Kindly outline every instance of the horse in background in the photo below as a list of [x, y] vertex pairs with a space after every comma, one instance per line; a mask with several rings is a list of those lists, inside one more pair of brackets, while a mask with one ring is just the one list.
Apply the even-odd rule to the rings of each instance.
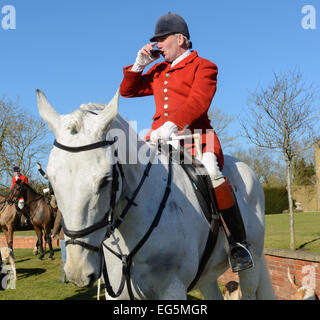
[[51, 230], [53, 226], [56, 213], [49, 203], [45, 196], [37, 193], [29, 184], [25, 184], [23, 181], [17, 180], [16, 184], [11, 191], [8, 197], [9, 201], [14, 201], [22, 197], [25, 199], [25, 205], [28, 209], [30, 214], [30, 220], [32, 224], [37, 235], [37, 247], [39, 247], [40, 252], [39, 259], [43, 259], [45, 253], [43, 243], [43, 234], [42, 230], [44, 230], [45, 241], [49, 246], [49, 259], [53, 259], [54, 253], [52, 245]]
[[5, 234], [7, 245], [9, 248], [13, 249], [13, 241], [14, 229], [20, 219], [20, 217], [18, 213], [17, 212], [16, 206], [14, 202], [10, 202], [7, 198], [1, 195], [0, 196], [0, 225], [4, 234]]

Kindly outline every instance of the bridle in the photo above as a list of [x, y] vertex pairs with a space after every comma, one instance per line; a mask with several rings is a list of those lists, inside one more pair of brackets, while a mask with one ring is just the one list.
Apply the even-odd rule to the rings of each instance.
[[[112, 178], [111, 194], [109, 210], [105, 213], [102, 219], [96, 223], [81, 230], [75, 231], [67, 229], [67, 228], [62, 217], [62, 227], [65, 234], [71, 239], [66, 240], [66, 245], [78, 245], [89, 250], [100, 252], [101, 250], [101, 245], [98, 247], [76, 239], [81, 238], [87, 235], [107, 226], [107, 231], [105, 237], [110, 233], [110, 229], [112, 229], [114, 217], [113, 216], [115, 208], [116, 202], [116, 198], [119, 185], [118, 175], [118, 171], [117, 167], [121, 164], [117, 163], [112, 165]], [[117, 136], [112, 140], [105, 140], [95, 143], [83, 146], [75, 147], [71, 147], [63, 145], [54, 140], [54, 146], [65, 151], [75, 153], [92, 150], [106, 146], [112, 146], [117, 140]], [[122, 169], [119, 170], [122, 172]]]
[[[137, 205], [134, 201], [142, 187], [146, 178], [147, 178], [152, 165], [152, 160], [147, 164], [142, 177], [137, 187], [130, 198], [126, 197], [127, 204], [119, 216], [114, 220], [114, 212], [116, 204], [116, 197], [119, 185], [118, 168], [123, 179], [124, 177], [123, 171], [119, 162], [113, 163], [112, 190], [109, 209], [105, 214], [102, 220], [81, 230], [73, 231], [67, 229], [62, 218], [62, 227], [66, 235], [71, 238], [66, 241], [66, 245], [79, 245], [86, 249], [100, 253], [101, 261], [101, 265], [100, 275], [103, 273], [106, 290], [111, 297], [115, 298], [120, 296], [124, 288], [124, 284], [127, 283], [128, 292], [131, 300], [133, 300], [134, 296], [131, 284], [130, 275], [130, 269], [133, 257], [142, 247], [148, 239], [155, 227], [157, 227], [171, 191], [172, 173], [172, 153], [171, 145], [169, 145], [169, 153], [168, 174], [167, 185], [161, 202], [152, 223], [145, 234], [129, 254], [121, 254], [114, 251], [103, 243], [105, 240], [112, 235], [115, 229], [119, 228], [130, 208]], [[119, 288], [115, 293], [110, 283], [106, 265], [104, 261], [102, 252], [103, 246], [122, 261], [122, 277]], [[86, 151], [114, 144], [117, 140], [115, 136], [114, 140], [110, 140], [102, 141], [88, 145], [77, 147], [65, 146], [54, 140], [54, 145], [58, 148], [68, 152], [79, 152]], [[105, 236], [100, 246], [94, 246], [76, 239], [85, 236], [104, 227], [107, 227]]]
[[17, 180], [15, 185], [14, 189], [12, 189], [8, 197], [7, 202], [10, 204], [17, 203], [19, 198], [24, 197], [25, 197], [25, 193], [23, 188], [22, 187], [22, 183], [24, 183], [20, 180]]

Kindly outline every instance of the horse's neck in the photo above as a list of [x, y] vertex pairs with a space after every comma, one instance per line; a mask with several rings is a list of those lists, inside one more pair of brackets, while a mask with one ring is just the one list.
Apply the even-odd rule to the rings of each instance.
[[29, 186], [26, 185], [27, 200], [27, 204], [30, 204], [30, 202], [36, 199], [37, 197], [38, 199], [40, 195], [36, 192]]

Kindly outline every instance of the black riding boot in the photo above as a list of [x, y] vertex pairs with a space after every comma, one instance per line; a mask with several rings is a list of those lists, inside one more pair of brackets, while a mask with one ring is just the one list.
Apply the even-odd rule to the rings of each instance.
[[253, 260], [246, 241], [246, 233], [242, 218], [235, 195], [228, 179], [226, 178], [225, 182], [216, 188], [215, 189], [215, 193], [222, 223], [223, 226], [226, 233], [230, 248], [229, 261], [232, 272], [238, 272], [249, 268], [253, 266]]
[[31, 225], [31, 223], [29, 211], [25, 206], [21, 211], [23, 215], [25, 218], [25, 223], [24, 221], [25, 226]]

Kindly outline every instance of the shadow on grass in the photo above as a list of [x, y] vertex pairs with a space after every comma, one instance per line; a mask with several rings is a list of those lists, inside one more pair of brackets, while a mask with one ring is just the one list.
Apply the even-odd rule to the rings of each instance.
[[96, 300], [95, 295], [96, 297], [97, 291], [97, 286], [95, 286], [91, 288], [78, 288], [80, 289], [76, 290], [76, 294], [66, 298], [63, 300]]
[[32, 259], [28, 258], [24, 258], [26, 259], [15, 260], [16, 265], [18, 263], [24, 262]]
[[45, 270], [47, 269], [39, 268], [18, 268], [16, 269], [17, 275], [20, 279], [24, 279], [34, 275], [39, 275], [47, 271]]
[[316, 238], [307, 242], [304, 243], [297, 248], [299, 249], [297, 250], [302, 249], [307, 245], [316, 241], [320, 240], [320, 237]]

